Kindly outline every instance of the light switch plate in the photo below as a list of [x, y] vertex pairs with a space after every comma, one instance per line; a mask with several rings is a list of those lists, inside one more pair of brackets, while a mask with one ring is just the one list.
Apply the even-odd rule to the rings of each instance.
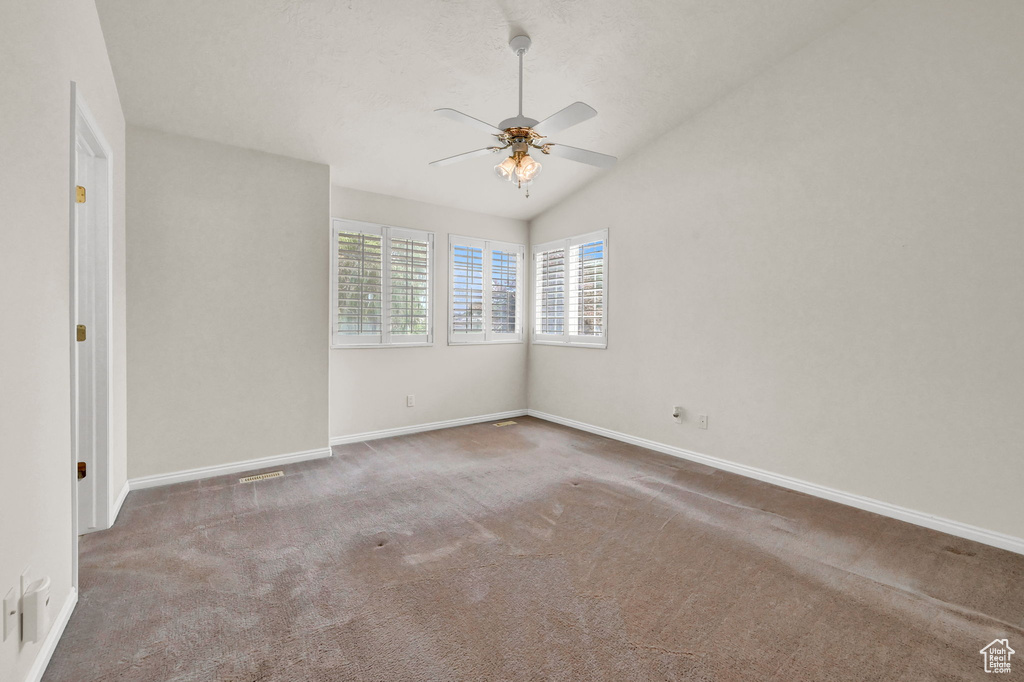
[[17, 631], [18, 619], [18, 596], [12, 587], [3, 600], [3, 639], [5, 642], [7, 638]]

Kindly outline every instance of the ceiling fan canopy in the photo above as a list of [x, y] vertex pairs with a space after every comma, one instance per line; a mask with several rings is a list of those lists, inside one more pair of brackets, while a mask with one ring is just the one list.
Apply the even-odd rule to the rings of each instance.
[[517, 115], [504, 120], [495, 126], [453, 109], [445, 108], [434, 110], [437, 115], [466, 124], [495, 137], [501, 146], [491, 146], [433, 161], [430, 165], [438, 167], [477, 157], [511, 150], [510, 155], [493, 168], [500, 179], [512, 181], [517, 187], [525, 189], [528, 198], [530, 186], [542, 165], [530, 156], [530, 150], [536, 150], [546, 155], [556, 156], [599, 167], [609, 167], [615, 163], [615, 157], [591, 151], [547, 141], [548, 136], [558, 133], [598, 115], [596, 110], [582, 102], [575, 102], [541, 121], [523, 115], [523, 58], [531, 44], [530, 37], [520, 34], [510, 41], [509, 46], [519, 59], [519, 110]]

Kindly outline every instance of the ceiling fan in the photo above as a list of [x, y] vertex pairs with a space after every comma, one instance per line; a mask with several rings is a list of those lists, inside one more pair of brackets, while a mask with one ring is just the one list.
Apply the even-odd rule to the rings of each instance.
[[599, 167], [609, 167], [615, 163], [616, 157], [587, 150], [546, 141], [547, 137], [598, 115], [595, 109], [582, 102], [575, 102], [540, 122], [523, 115], [523, 57], [531, 45], [530, 37], [521, 34], [510, 41], [509, 46], [519, 59], [519, 114], [495, 126], [450, 108], [436, 109], [435, 113], [450, 119], [461, 122], [494, 136], [501, 146], [492, 146], [433, 161], [429, 165], [438, 167], [468, 159], [500, 152], [511, 149], [511, 155], [493, 168], [499, 177], [511, 181], [518, 188], [524, 188], [528, 198], [530, 185], [542, 166], [528, 154], [531, 148], [543, 153]]

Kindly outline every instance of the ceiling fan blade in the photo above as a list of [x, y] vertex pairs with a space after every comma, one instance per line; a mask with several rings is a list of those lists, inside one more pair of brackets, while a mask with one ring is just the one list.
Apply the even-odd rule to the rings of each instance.
[[596, 110], [582, 102], [575, 102], [538, 123], [534, 128], [535, 132], [546, 137], [564, 130], [587, 120], [597, 115]]
[[440, 167], [468, 159], [486, 155], [500, 150], [500, 147], [489, 147], [456, 155], [431, 162], [428, 165]]
[[560, 144], [550, 143], [546, 146], [550, 155], [562, 157], [578, 162], [600, 167], [610, 167], [617, 161], [616, 157], [587, 150]]
[[447, 108], [435, 109], [435, 113], [449, 119], [467, 124], [477, 129], [492, 135], [498, 135], [504, 132], [497, 127], [453, 109]]

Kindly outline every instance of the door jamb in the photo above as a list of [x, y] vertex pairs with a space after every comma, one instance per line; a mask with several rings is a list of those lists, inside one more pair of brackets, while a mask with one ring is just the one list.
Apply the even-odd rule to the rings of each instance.
[[97, 459], [90, 474], [103, 477], [103, 484], [97, 486], [96, 512], [97, 530], [109, 528], [112, 517], [113, 491], [111, 458], [113, 391], [113, 230], [114, 160], [112, 150], [95, 118], [78, 90], [76, 82], [70, 83], [70, 121], [69, 152], [70, 156], [68, 196], [69, 206], [69, 345], [71, 380], [70, 400], [71, 404], [71, 455], [70, 470], [72, 514], [72, 586], [78, 588], [78, 540], [79, 532], [77, 463], [79, 454], [78, 439], [78, 368], [76, 340], [76, 326], [78, 322], [78, 240], [76, 218], [77, 145], [79, 119], [88, 127], [87, 134], [98, 147], [106, 161], [106, 191], [105, 204], [106, 260], [105, 271], [97, 274], [106, 278], [106, 308], [105, 333], [107, 344], [102, 370], [107, 385], [105, 418], [106, 450]]

